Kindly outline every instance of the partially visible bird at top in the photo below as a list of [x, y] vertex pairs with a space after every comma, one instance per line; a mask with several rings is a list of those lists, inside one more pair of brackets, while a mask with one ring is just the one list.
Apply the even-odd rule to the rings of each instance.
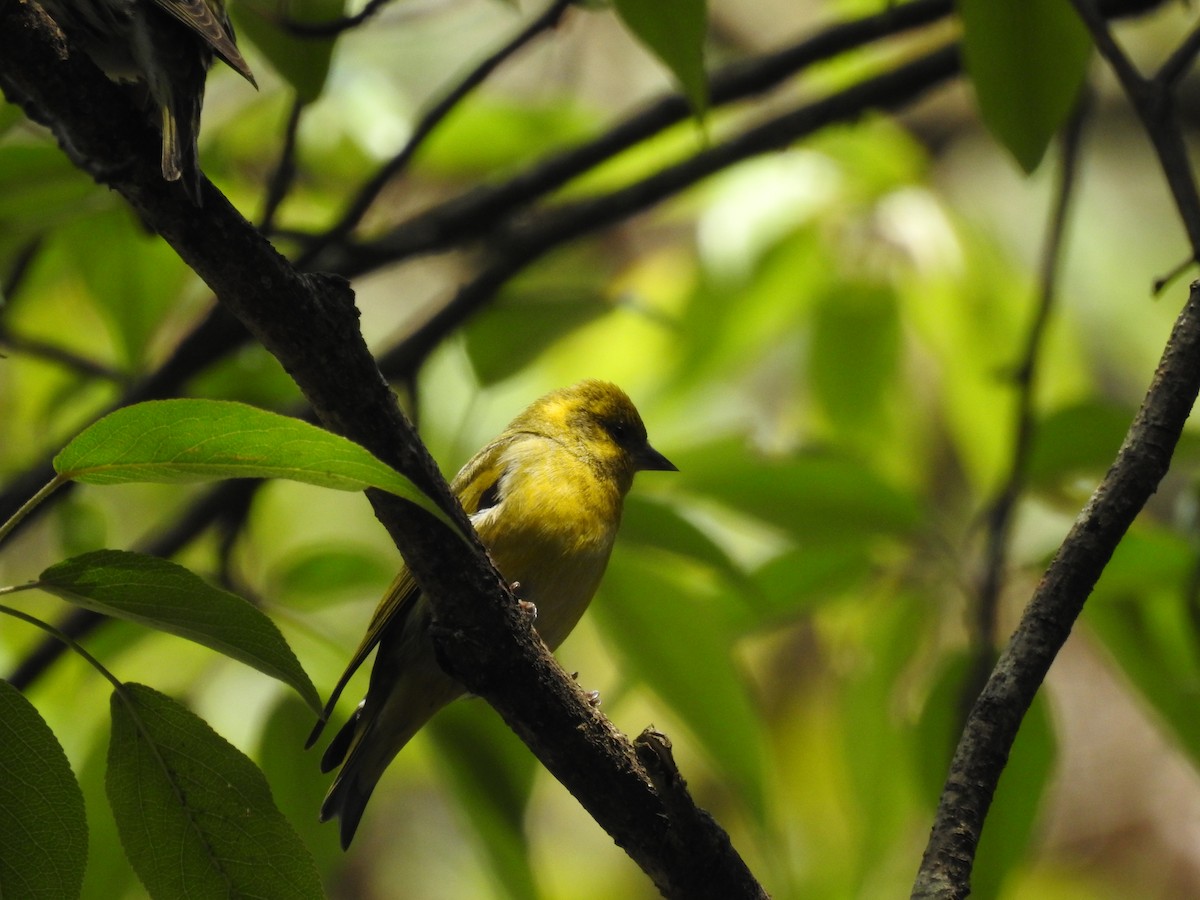
[[[614, 384], [590, 380], [544, 395], [519, 414], [499, 437], [478, 452], [459, 472], [451, 486], [502, 576], [517, 587], [518, 596], [536, 609], [536, 632], [553, 651], [578, 623], [597, 588], [611, 552], [620, 521], [624, 498], [637, 471], [677, 469], [649, 444], [643, 420], [626, 394]], [[432, 610], [407, 567], [401, 569], [376, 609], [364, 637], [334, 689], [307, 746], [316, 742], [344, 687], [374, 648], [378, 648], [366, 696], [329, 745], [321, 761], [322, 772], [342, 766], [321, 807], [321, 821], [339, 816], [343, 849], [350, 844], [371, 793], [391, 760], [433, 715], [465, 690], [439, 668], [430, 631]]]
[[201, 181], [197, 145], [207, 72], [215, 54], [257, 88], [255, 78], [237, 47], [234, 33], [223, 0], [39, 0], [60, 26], [79, 43], [95, 63], [113, 81], [138, 83], [146, 89], [145, 104], [161, 130], [161, 171], [167, 181], [180, 181], [194, 204], [201, 205]]

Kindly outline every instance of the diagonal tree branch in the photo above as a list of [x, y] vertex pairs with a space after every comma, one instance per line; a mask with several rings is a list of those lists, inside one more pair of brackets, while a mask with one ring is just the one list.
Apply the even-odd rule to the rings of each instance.
[[340, 242], [358, 225], [386, 185], [406, 167], [438, 125], [498, 67], [541, 34], [557, 25], [574, 0], [553, 0], [549, 7], [500, 48], [481, 61], [423, 114], [403, 148], [374, 174], [353, 198], [340, 219], [322, 235], [315, 245], [307, 249], [296, 264], [302, 268], [327, 245]]
[[[1026, 608], [1020, 622], [969, 715], [955, 753], [912, 894], [916, 898], [966, 898], [976, 847], [1000, 776], [1022, 719], [1114, 550], [1167, 471], [1172, 455], [1200, 390], [1200, 282], [1195, 282], [1169, 339], [1150, 386], [1113, 465], [1075, 521]], [[1113, 38], [1103, 17], [1088, 0], [1072, 0], [1102, 54], [1113, 68], [1150, 137], [1190, 241], [1194, 258], [1200, 259], [1200, 202], [1168, 83], [1148, 81], [1140, 75]]]
[[1080, 101], [1063, 134], [1061, 160], [1048, 233], [1043, 250], [1035, 310], [1025, 337], [1025, 345], [1014, 374], [1017, 402], [1013, 425], [1012, 454], [1005, 479], [984, 514], [985, 532], [984, 569], [976, 599], [974, 634], [975, 650], [970, 674], [965, 678], [962, 709], [967, 710], [986, 680], [995, 662], [997, 614], [1007, 568], [1014, 514], [1025, 487], [1034, 434], [1036, 392], [1039, 357], [1057, 293], [1064, 238], [1070, 205], [1078, 177], [1078, 163], [1088, 100], [1086, 96]]
[[[348, 275], [364, 275], [379, 265], [394, 264], [433, 247], [444, 247], [476, 240], [482, 228], [499, 229], [505, 217], [519, 211], [546, 192], [691, 114], [683, 96], [671, 95], [592, 142], [548, 160], [496, 188], [453, 199], [411, 220], [360, 258], [344, 258], [336, 246], [308, 265]], [[947, 16], [950, 0], [915, 0], [870, 17], [831, 26], [817, 35], [774, 53], [735, 63], [713, 76], [713, 103], [727, 103], [766, 91], [813, 63]], [[553, 212], [545, 225], [528, 221], [508, 243], [518, 251], [508, 259], [496, 259], [498, 247], [493, 247], [492, 260], [432, 317], [387, 355], [387, 366], [402, 374], [414, 372], [428, 352], [490, 299], [507, 278], [560, 245], [592, 229], [571, 221], [571, 213]], [[127, 390], [112, 407], [179, 394], [188, 380], [246, 344], [251, 335], [219, 305], [185, 338], [163, 366]], [[137, 153], [127, 139], [156, 142], [158, 138], [139, 116], [131, 116], [126, 100], [104, 89], [108, 83], [96, 72], [100, 90], [80, 104], [99, 119], [112, 122], [128, 141], [115, 147], [105, 163], [80, 162], [102, 182], [129, 170], [129, 158]], [[0, 493], [0, 520], [7, 517], [53, 476], [49, 454], [9, 480]], [[630, 186], [610, 209], [616, 211], [622, 203], [630, 214], [668, 195], [661, 180], [648, 188], [638, 202], [636, 185]], [[689, 186], [705, 172], [683, 170], [674, 190]], [[862, 114], [863, 105], [843, 104], [841, 114], [849, 118]], [[604, 209], [580, 205], [575, 213], [584, 218]], [[56, 69], [47, 69], [40, 76], [51, 79], [63, 77]], [[911, 85], [908, 100], [927, 85]], [[787, 141], [786, 134], [768, 143], [771, 148]], [[423, 238], [432, 225], [434, 246]], [[896, 94], [891, 101], [897, 104], [907, 99]]]
[[[680, 837], [717, 826], [692, 803], [676, 803], [668, 810], [640, 764], [632, 744], [601, 715], [549, 654], [475, 539], [467, 544], [414, 506], [375, 490], [367, 494], [433, 605], [439, 655], [449, 672], [492, 704], [541, 760], [669, 897], [761, 897], [765, 895], [732, 847], [720, 858], [697, 851]], [[176, 186], [162, 181], [143, 131], [131, 168], [114, 184], [134, 208], [206, 282], [223, 304], [283, 363], [327, 427], [359, 443], [409, 477], [452, 514], [464, 533], [473, 536], [469, 523], [388, 389], [360, 333], [350, 286], [341, 278], [299, 273], [205, 180], [202, 185], [203, 214], [199, 216]], [[91, 73], [78, 58], [61, 59], [28, 5], [12, 1], [0, 7], [0, 80], [8, 97], [51, 123], [61, 143], [86, 160], [111, 161], [109, 125], [77, 106], [72, 88]], [[97, 82], [85, 88], [102, 96], [116, 87]]]
[[955, 753], [912, 895], [916, 898], [965, 898], [970, 893], [970, 873], [983, 823], [1021, 721], [1118, 543], [1168, 470], [1172, 453], [1200, 389], [1200, 283], [1194, 283], [1141, 407], [1126, 436], [1118, 457], [1076, 520], [1038, 586], [1017, 627], [972, 710]]
[[[373, 242], [374, 251], [392, 261], [441, 250], [477, 238], [495, 229], [499, 224], [593, 168], [691, 116], [691, 107], [683, 94], [672, 94], [631, 116], [588, 143], [557, 153], [505, 182], [492, 186], [483, 186], [411, 218]], [[811, 66], [850, 51], [945, 18], [951, 13], [951, 0], [916, 0], [890, 6], [881, 13], [832, 26], [812, 37], [763, 56], [736, 62], [715, 73], [710, 80], [710, 106], [714, 109], [766, 93]], [[355, 255], [354, 247], [332, 244], [312, 262], [315, 269], [342, 271], [342, 257]]]

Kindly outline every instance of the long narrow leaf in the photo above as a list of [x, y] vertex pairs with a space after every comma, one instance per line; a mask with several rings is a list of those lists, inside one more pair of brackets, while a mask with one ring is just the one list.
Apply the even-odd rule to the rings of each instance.
[[374, 486], [414, 503], [454, 528], [448, 517], [408, 479], [353, 442], [305, 422], [236, 402], [195, 399], [174, 399], [141, 403], [112, 412], [80, 433], [53, 460], [59, 476], [90, 484], [111, 484], [135, 482], [181, 483], [243, 477], [287, 479], [340, 490], [359, 491]]
[[247, 664], [293, 687], [313, 710], [321, 710], [319, 694], [274, 622], [244, 599], [212, 586], [185, 568], [167, 560], [126, 551], [100, 549], [53, 565], [41, 573], [37, 586], [85, 608], [187, 638]]

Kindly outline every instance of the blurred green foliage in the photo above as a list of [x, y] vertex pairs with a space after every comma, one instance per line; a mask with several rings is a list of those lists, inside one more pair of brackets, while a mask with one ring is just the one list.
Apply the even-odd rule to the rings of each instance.
[[[638, 478], [617, 550], [592, 611], [558, 656], [630, 735], [652, 723], [671, 736], [682, 772], [774, 897], [902, 897], [910, 888], [969, 693], [974, 662], [993, 653], [972, 633], [986, 512], [1013, 459], [1017, 371], [1036, 301], [1034, 280], [1049, 202], [1047, 174], [1026, 182], [956, 99], [943, 97], [906, 121], [869, 116], [774, 155], [735, 166], [635, 220], [536, 263], [437, 349], [402, 393], [448, 475], [538, 393], [589, 376], [618, 381], [639, 404], [655, 445], [680, 466], [678, 476]], [[1104, 681], [1065, 665], [1024, 724], [980, 847], [975, 897], [1094, 898], [1187, 896], [1185, 854], [1155, 839], [1198, 819], [1200, 640], [1195, 434], [1187, 435], [1169, 479], [1110, 564], [1070, 649], [1107, 673]], [[652, 897], [653, 887], [480, 701], [455, 703], [406, 749], [383, 782], [348, 855], [315, 817], [327, 779], [301, 744], [311, 724], [302, 704], [269, 679], [176, 638], [117, 624], [87, 645], [118, 676], [179, 697], [264, 770], [275, 801], [318, 864], [329, 897]], [[105, 409], [126, 382], [159, 366], [211, 303], [198, 279], [105, 190], [89, 184], [38, 131], [11, 124], [0, 138], [0, 275], [36, 242], [26, 279], [3, 300], [0, 469], [6, 481], [58, 448]], [[1129, 176], [1153, 164], [1128, 146], [1125, 118], [1101, 116], [1096, 180], [1078, 203], [1065, 279], [1038, 362], [1034, 443], [1011, 542], [999, 631], [1002, 639], [1073, 516], [1115, 453], [1168, 332], [1178, 290], [1156, 305], [1146, 300], [1151, 279], [1171, 264], [1177, 225], [1164, 200], [1137, 193], [1122, 217], [1105, 213]], [[328, 227], [364, 174], [403, 145], [438, 71], [446, 80], [516, 24], [496, 3], [469, 14], [407, 12], [313, 49], [321, 71], [272, 73], [282, 51], [244, 29], [263, 93], [214, 73], [201, 145], [207, 172], [243, 210], [255, 211], [281, 144], [282, 113], [297, 93], [307, 110], [298, 135], [300, 179], [279, 212], [282, 228]], [[282, 481], [261, 488], [231, 541], [211, 532], [187, 548], [180, 562], [253, 598], [274, 618], [323, 694], [334, 683], [397, 563], [394, 550], [360, 497]], [[662, 73], [599, 12], [580, 12], [540, 49], [457, 111], [363, 226], [368, 233], [593, 133], [661, 85]], [[143, 897], [102, 797], [109, 683], [70, 657], [35, 682], [28, 697], [57, 737], [83, 788], [89, 827], [84, 897]], [[21, 584], [65, 556], [105, 546], [125, 549], [170, 527], [200, 486], [82, 487], [0, 553], [3, 584]], [[456, 257], [380, 271], [356, 284], [365, 335], [382, 354], [469, 279], [471, 260]], [[198, 374], [184, 392], [293, 412], [296, 395], [276, 363], [251, 346]], [[1140, 806], [1115, 803], [1098, 827], [1075, 797], [1098, 771], [1138, 795], [1154, 753], [1167, 753], [1182, 771], [1168, 787], [1181, 801], [1147, 825]], [[567, 191], [593, 196], [698, 149], [690, 122], [621, 156]], [[7, 617], [0, 629], [0, 665], [9, 672], [32, 651], [41, 634]], [[727, 3], [713, 8], [764, 46], [779, 38]], [[62, 604], [27, 592], [12, 600], [29, 614], [57, 621]], [[52, 745], [21, 708], [3, 721], [39, 742], [52, 769]], [[1025, 139], [1022, 162], [1036, 162], [1052, 127]], [[1132, 821], [1142, 837], [1112, 851]], [[44, 343], [74, 354], [73, 362], [38, 351]], [[1079, 682], [1096, 691], [1080, 716]], [[1079, 775], [1081, 752], [1103, 760]]]

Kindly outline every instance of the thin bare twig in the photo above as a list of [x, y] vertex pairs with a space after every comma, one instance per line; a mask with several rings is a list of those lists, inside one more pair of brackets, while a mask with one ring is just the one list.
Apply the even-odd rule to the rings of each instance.
[[1038, 586], [1017, 627], [970, 714], [954, 756], [912, 895], [923, 900], [959, 900], [968, 896], [976, 846], [1000, 776], [1022, 720], [1113, 551], [1168, 470], [1171, 456], [1200, 389], [1200, 283], [1194, 283], [1187, 303], [1177, 321], [1145, 399], [1110, 470], [1082, 510]]
[[1200, 25], [1197, 25], [1173, 52], [1153, 78], [1161, 88], [1167, 90], [1174, 88], [1191, 66], [1200, 50]]
[[[838, 114], [852, 120], [869, 106], [831, 98], [811, 112], [795, 111], [792, 124], [767, 123], [739, 144], [731, 142], [691, 168], [678, 168], [657, 174], [642, 188], [632, 184], [607, 201], [602, 195], [584, 205], [533, 218], [492, 247], [491, 261], [434, 316], [380, 361], [384, 368], [411, 375], [426, 353], [491, 298], [506, 279], [556, 247], [644, 208], [712, 172], [722, 153], [729, 153], [728, 161], [747, 155], [748, 143], [757, 141], [762, 152], [781, 145]], [[508, 183], [490, 200], [454, 199], [422, 221], [349, 257], [334, 247], [311, 262], [310, 267], [356, 277], [421, 251], [425, 225], [433, 228], [432, 242], [441, 245], [473, 239], [479, 226], [496, 225], [496, 217], [520, 207], [556, 181], [584, 171], [642, 137], [655, 133], [667, 118], [689, 115], [686, 100], [674, 97], [612, 129], [613, 139], [603, 138], [531, 170], [525, 184], [520, 177]], [[950, 10], [950, 0], [915, 0], [884, 14], [833, 26], [812, 38], [780, 52], [732, 66], [713, 80], [714, 99], [745, 97], [768, 89], [799, 68], [870, 41], [936, 20]], [[251, 340], [244, 328], [219, 305], [184, 339], [164, 365], [126, 392], [113, 406], [174, 395], [187, 380]], [[0, 491], [0, 518], [11, 512], [52, 475], [49, 453], [10, 479]], [[906, 102], [934, 82], [913, 79], [911, 68], [897, 73], [894, 90], [885, 93], [888, 103]], [[877, 97], [884, 97], [887, 74], [876, 77], [872, 90]], [[941, 77], [948, 78], [958, 70], [955, 63], [943, 67]], [[813, 116], [806, 127], [803, 118]]]
[[[222, 482], [205, 491], [176, 514], [173, 521], [155, 532], [152, 538], [139, 543], [134, 549], [138, 552], [165, 558], [175, 556], [215, 524], [245, 508], [262, 482], [256, 479], [235, 479]], [[25, 656], [6, 679], [16, 688], [23, 691], [44, 674], [66, 650], [58, 640], [46, 639]], [[81, 640], [95, 632], [98, 627], [110, 620], [102, 614], [83, 609], [74, 609], [66, 615], [59, 628], [74, 639]]]
[[[507, 181], [475, 189], [410, 218], [372, 243], [392, 261], [461, 244], [493, 231], [500, 222], [535, 203], [591, 169], [693, 115], [688, 100], [677, 92], [657, 101], [591, 141], [550, 156]], [[731, 63], [710, 78], [710, 105], [713, 109], [768, 92], [811, 66], [839, 55], [932, 23], [950, 15], [952, 0], [914, 0], [866, 17], [833, 25], [813, 36], [763, 56]], [[313, 269], [342, 272], [344, 258], [356, 254], [356, 248], [328, 241], [319, 235], [307, 240], [329, 245], [327, 250], [310, 263]]]
[[[955, 900], [968, 896], [975, 851], [994, 792], [1021, 722], [1112, 553], [1169, 468], [1171, 457], [1200, 390], [1200, 282], [1194, 282], [1173, 330], [1148, 391], [1112, 467], [1085, 505], [1042, 579], [969, 716], [957, 747], [913, 890], [913, 897]], [[1137, 71], [1113, 38], [1104, 19], [1088, 0], [1072, 0], [1104, 57], [1109, 61], [1152, 141], [1196, 258], [1200, 258], [1200, 203], [1181, 128], [1165, 85], [1147, 81]]]
[[288, 19], [282, 23], [287, 31], [298, 36], [313, 38], [330, 38], [363, 24], [375, 15], [385, 6], [394, 0], [370, 0], [360, 12], [352, 16], [344, 17], [326, 22], [304, 22]]
[[1012, 449], [1008, 473], [985, 515], [986, 528], [984, 568], [976, 601], [973, 670], [964, 683], [964, 711], [969, 709], [995, 663], [997, 611], [1006, 573], [1014, 510], [1024, 490], [1035, 425], [1034, 408], [1036, 397], [1038, 359], [1055, 299], [1068, 212], [1077, 177], [1079, 155], [1087, 98], [1083, 97], [1062, 135], [1061, 158], [1054, 202], [1040, 268], [1037, 302], [1026, 336], [1024, 349], [1014, 375], [1014, 385], [1017, 390], [1017, 405], [1014, 415]]
[[293, 101], [285, 127], [284, 142], [280, 152], [280, 157], [269, 180], [259, 227], [264, 234], [273, 234], [275, 220], [279, 207], [290, 191], [296, 177], [296, 153], [299, 126], [306, 104], [297, 96]]
[[539, 35], [555, 27], [574, 0], [553, 0], [550, 6], [505, 44], [478, 64], [451, 88], [423, 114], [402, 150], [378, 170], [353, 198], [339, 221], [321, 236], [295, 263], [303, 268], [327, 245], [341, 240], [353, 231], [387, 184], [405, 168], [438, 125], [496, 69]]
[[1089, 0], [1070, 0], [1089, 29], [1098, 48], [1117, 76], [1154, 146], [1189, 240], [1194, 259], [1200, 259], [1200, 199], [1183, 134], [1174, 114], [1174, 97], [1169, 83], [1143, 78], [1113, 37], [1107, 23]]

